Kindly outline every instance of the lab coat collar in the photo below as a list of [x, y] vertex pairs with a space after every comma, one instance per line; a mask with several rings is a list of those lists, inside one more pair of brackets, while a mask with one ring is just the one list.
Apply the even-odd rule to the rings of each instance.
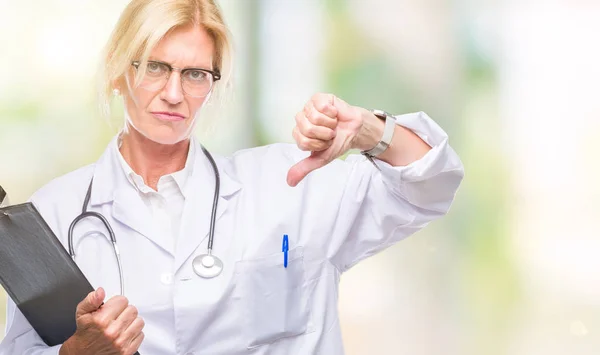
[[[180, 190], [181, 194], [185, 197], [185, 186], [189, 177], [192, 173], [195, 162], [196, 150], [196, 144], [195, 137], [192, 136], [190, 140], [190, 144], [184, 168], [167, 176], [161, 178], [161, 180], [167, 178], [171, 178]], [[145, 193], [151, 191], [153, 190], [145, 184], [142, 177], [135, 172], [125, 160], [120, 151], [117, 149], [117, 158], [126, 174], [126, 176], [129, 181], [138, 191]], [[117, 147], [120, 148], [122, 140], [122, 133], [117, 136]], [[159, 186], [161, 185], [161, 181], [159, 181]]]
[[[168, 237], [157, 232], [152, 226], [150, 213], [136, 190], [129, 181], [118, 159], [118, 136], [115, 136], [96, 164], [93, 179], [93, 187], [90, 201], [92, 208], [108, 203], [113, 203], [112, 210], [113, 218], [148, 238], [163, 249], [176, 257], [176, 269], [182, 264], [208, 235], [214, 192], [214, 173], [209, 161], [202, 152], [200, 144], [194, 139], [190, 142], [194, 145], [195, 153], [192, 172], [185, 184], [184, 193], [186, 201], [182, 217], [180, 234], [177, 238], [177, 253], [173, 248], [173, 241]], [[223, 213], [227, 207], [229, 197], [241, 189], [241, 184], [228, 172], [226, 159], [215, 156], [215, 160], [219, 168], [220, 182], [220, 188], [216, 221]]]

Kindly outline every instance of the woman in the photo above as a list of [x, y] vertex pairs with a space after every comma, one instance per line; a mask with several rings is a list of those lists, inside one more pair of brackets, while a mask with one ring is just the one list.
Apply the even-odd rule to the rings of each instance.
[[[120, 297], [119, 273], [105, 227], [95, 219], [83, 219], [73, 231], [78, 264], [96, 289], [76, 309], [77, 332], [62, 345], [48, 348], [9, 300], [7, 334], [0, 347], [0, 354], [132, 354], [138, 350], [142, 354], [343, 354], [337, 310], [338, 281], [342, 273], [361, 260], [401, 240], [447, 212], [463, 176], [462, 163], [448, 144], [447, 135], [423, 113], [387, 117], [350, 105], [331, 94], [316, 94], [297, 115], [293, 136], [297, 145], [278, 144], [241, 151], [228, 158], [214, 157], [221, 181], [216, 179], [211, 160], [191, 134], [202, 108], [220, 88], [229, 70], [229, 34], [214, 0], [134, 0], [125, 9], [108, 43], [104, 64], [105, 94], [115, 91], [124, 97], [126, 128], [112, 141], [98, 162], [56, 179], [33, 195], [31, 200], [66, 247], [69, 227], [82, 208], [103, 214], [113, 228], [121, 252], [125, 291]], [[200, 259], [207, 253], [213, 196], [217, 192], [213, 253], [217, 258]], [[336, 159], [351, 149], [360, 149], [367, 156], [353, 155], [343, 161]], [[201, 275], [215, 269], [218, 275]]]

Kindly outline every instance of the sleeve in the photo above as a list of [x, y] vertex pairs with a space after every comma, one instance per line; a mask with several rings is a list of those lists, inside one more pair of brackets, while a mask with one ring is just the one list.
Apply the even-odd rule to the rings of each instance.
[[0, 355], [13, 355], [17, 354], [28, 355], [58, 355], [61, 345], [50, 347], [42, 340], [10, 298], [8, 298], [7, 305], [7, 319], [5, 336], [0, 343]]
[[349, 156], [343, 163], [349, 171], [342, 195], [337, 216], [334, 222], [332, 240], [328, 243], [327, 256], [331, 262], [340, 272], [344, 272], [360, 261], [384, 249], [422, 229], [429, 223], [447, 213], [464, 175], [464, 169], [461, 161], [453, 149], [449, 146], [447, 134], [430, 118], [424, 113], [421, 112], [397, 116], [397, 123], [413, 131], [433, 148], [423, 157], [407, 166], [394, 167], [380, 160], [374, 160], [379, 169], [375, 168], [365, 157], [358, 155]]

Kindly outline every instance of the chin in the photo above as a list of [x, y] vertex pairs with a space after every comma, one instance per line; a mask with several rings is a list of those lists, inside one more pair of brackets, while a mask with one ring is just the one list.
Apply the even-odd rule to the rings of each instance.
[[190, 126], [186, 126], [174, 127], [170, 126], [146, 127], [136, 127], [136, 125], [130, 123], [128, 128], [132, 126], [134, 132], [153, 142], [165, 145], [173, 145], [190, 138], [192, 130]]
[[186, 131], [181, 132], [177, 132], [165, 130], [160, 130], [158, 131], [148, 132], [148, 134], [145, 134], [146, 138], [147, 138], [157, 143], [165, 145], [173, 145], [178, 143], [189, 138], [190, 136], [190, 132]]

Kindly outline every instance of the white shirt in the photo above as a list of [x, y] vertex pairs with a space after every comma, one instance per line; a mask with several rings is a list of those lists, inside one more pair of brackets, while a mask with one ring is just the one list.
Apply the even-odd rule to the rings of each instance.
[[[413, 234], [448, 211], [463, 176], [463, 164], [449, 145], [446, 133], [424, 113], [397, 116], [398, 123], [418, 134], [432, 149], [422, 158], [407, 166], [395, 167], [377, 160], [378, 170], [361, 155], [352, 155], [343, 161], [337, 160], [311, 173], [296, 187], [287, 186], [286, 177], [289, 168], [309, 154], [290, 144], [276, 144], [239, 151], [229, 158], [215, 156], [221, 182], [218, 197], [213, 251], [225, 264], [222, 273], [214, 279], [204, 279], [194, 274], [193, 259], [206, 252], [216, 176], [204, 154], [197, 154], [183, 192], [186, 197], [176, 251], [170, 238], [154, 228], [147, 206], [125, 175], [117, 157], [117, 142], [113, 140], [98, 162], [56, 179], [35, 193], [31, 200], [60, 240], [66, 246], [69, 223], [80, 213], [90, 179], [95, 183], [88, 209], [103, 214], [114, 230], [122, 257], [126, 296], [145, 321], [145, 338], [139, 350], [142, 355], [339, 355], [344, 354], [338, 312], [338, 288], [341, 275], [355, 264]], [[112, 248], [100, 223], [93, 219], [85, 219], [76, 229], [74, 237], [78, 264], [93, 287], [104, 287], [109, 295], [119, 292], [119, 279]], [[60, 345], [48, 347], [32, 328], [13, 302], [9, 299], [7, 333], [0, 346], [0, 355], [49, 355], [58, 353]], [[288, 265], [284, 267], [283, 234], [289, 235]], [[402, 353], [402, 344], [398, 344], [398, 353]]]
[[[181, 220], [185, 202], [185, 187], [189, 177], [193, 169], [193, 163], [195, 158], [196, 144], [195, 140], [192, 138], [186, 161], [185, 166], [182, 170], [160, 177], [158, 182], [156, 191], [152, 188], [146, 185], [142, 177], [133, 171], [117, 148], [117, 154], [123, 170], [132, 186], [138, 191], [140, 197], [150, 212], [151, 217], [150, 221], [158, 231], [169, 237], [173, 244], [173, 248], [176, 249], [177, 239], [180, 233]], [[121, 138], [119, 135], [118, 142], [118, 146], [121, 147]]]

